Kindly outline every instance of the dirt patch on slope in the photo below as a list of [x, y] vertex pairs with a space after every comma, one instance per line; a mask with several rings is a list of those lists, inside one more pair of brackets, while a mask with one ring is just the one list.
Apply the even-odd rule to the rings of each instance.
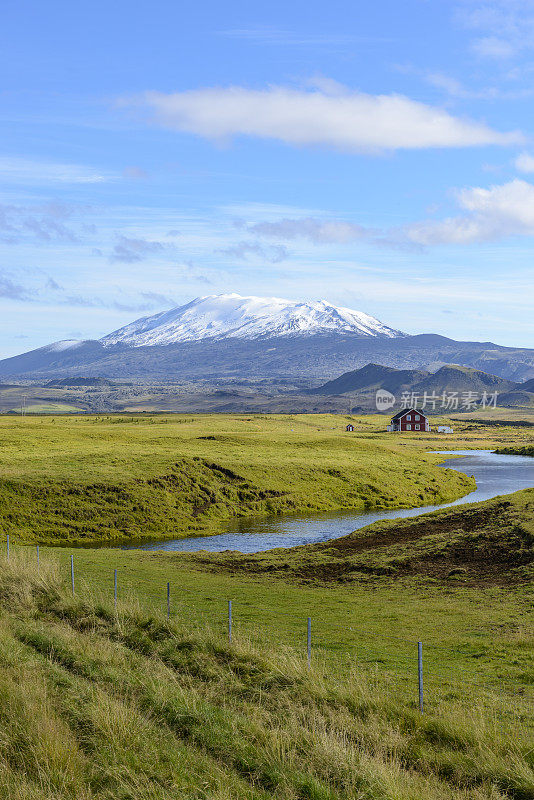
[[534, 490], [524, 490], [508, 497], [469, 506], [462, 510], [436, 512], [415, 519], [380, 522], [341, 538], [324, 543], [243, 556], [234, 552], [195, 556], [195, 560], [209, 570], [279, 576], [302, 582], [365, 582], [388, 579], [425, 578], [449, 585], [481, 586], [494, 585], [499, 586], [516, 585], [534, 580]]

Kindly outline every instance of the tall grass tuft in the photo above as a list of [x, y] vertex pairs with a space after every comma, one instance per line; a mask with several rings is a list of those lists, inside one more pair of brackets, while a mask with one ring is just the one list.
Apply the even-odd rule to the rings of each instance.
[[8, 608], [14, 612], [27, 610], [32, 607], [57, 601], [62, 594], [64, 590], [60, 575], [58, 562], [52, 558], [41, 559], [38, 569], [33, 552], [26, 548], [12, 549], [8, 558], [6, 554], [0, 555], [0, 601], [4, 608]]

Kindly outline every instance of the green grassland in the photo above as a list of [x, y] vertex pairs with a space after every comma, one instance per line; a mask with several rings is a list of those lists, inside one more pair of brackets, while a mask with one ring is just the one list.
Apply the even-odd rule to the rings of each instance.
[[[516, 614], [525, 598], [490, 592], [484, 602], [454, 587], [443, 598], [424, 590], [393, 594], [387, 607], [388, 591], [329, 594], [325, 609], [325, 588], [293, 586], [277, 579], [241, 580], [236, 590], [227, 576], [196, 571], [179, 559], [164, 563], [162, 555], [136, 554], [135, 560], [116, 550], [103, 554], [99, 565], [88, 551], [76, 551], [76, 568], [85, 573], [86, 585], [77, 572], [75, 598], [66, 583], [64, 553], [57, 568], [42, 550], [39, 572], [30, 548], [19, 548], [0, 563], [0, 795], [7, 800], [139, 800], [239, 800], [501, 800], [534, 798], [534, 770], [531, 699], [502, 688], [503, 678], [517, 681], [533, 645]], [[310, 669], [306, 665], [303, 635], [288, 644], [296, 619], [304, 629], [306, 613], [312, 613], [315, 632], [321, 613], [327, 625], [322, 634], [325, 641], [336, 639], [334, 623], [343, 619], [344, 629], [361, 628], [375, 617], [375, 637], [367, 632], [368, 649], [360, 642], [351, 661], [338, 669], [314, 647]], [[390, 631], [407, 639], [416, 634], [440, 639], [432, 657], [425, 654], [428, 676], [425, 714], [418, 712], [415, 669], [401, 671], [399, 638], [385, 644]], [[124, 599], [122, 562], [127, 562], [139, 596], [141, 576], [173, 579], [173, 589], [184, 579], [168, 622], [145, 595], [141, 604]], [[251, 604], [286, 611], [261, 639], [240, 628], [239, 618], [252, 610]], [[214, 592], [225, 580], [235, 599], [236, 623], [231, 644], [217, 618]], [[121, 583], [118, 607], [114, 610], [108, 576], [118, 563]], [[501, 692], [485, 693], [460, 670], [469, 664], [470, 676], [494, 682]], [[202, 592], [206, 614], [195, 616], [182, 606], [184, 594], [199, 605]], [[454, 686], [438, 675], [430, 680], [437, 667], [460, 676]], [[373, 641], [383, 649], [374, 659], [369, 649]], [[96, 584], [107, 582], [105, 597], [100, 597]], [[389, 657], [397, 668], [386, 670]]]
[[[457, 422], [454, 436], [404, 434], [400, 436], [384, 433], [384, 416], [346, 417], [334, 415], [215, 415], [109, 416], [0, 418], [0, 530], [20, 540], [56, 543], [174, 537], [217, 532], [226, 521], [236, 516], [339, 509], [402, 508], [444, 502], [460, 497], [472, 489], [473, 480], [454, 471], [437, 468], [442, 456], [427, 451], [437, 448], [516, 446], [529, 442], [529, 429], [502, 426], [490, 429], [479, 423]], [[357, 427], [353, 434], [344, 431], [348, 419]]]
[[[59, 414], [78, 413], [84, 409], [79, 406], [76, 406], [71, 404], [59, 402], [45, 402], [41, 403], [30, 404], [25, 407], [25, 412], [28, 414]], [[13, 409], [13, 411], [19, 411], [19, 409]]]

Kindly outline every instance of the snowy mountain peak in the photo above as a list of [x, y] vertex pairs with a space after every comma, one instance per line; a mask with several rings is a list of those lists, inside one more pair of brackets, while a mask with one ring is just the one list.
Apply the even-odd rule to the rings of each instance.
[[135, 347], [173, 344], [180, 342], [227, 338], [254, 339], [280, 336], [313, 335], [331, 333], [341, 333], [367, 337], [380, 337], [395, 338], [404, 334], [388, 327], [370, 315], [343, 307], [336, 307], [323, 300], [311, 302], [299, 302], [277, 298], [243, 297], [237, 294], [224, 294], [199, 297], [182, 306], [137, 320], [104, 337], [101, 341], [104, 345], [124, 344]]

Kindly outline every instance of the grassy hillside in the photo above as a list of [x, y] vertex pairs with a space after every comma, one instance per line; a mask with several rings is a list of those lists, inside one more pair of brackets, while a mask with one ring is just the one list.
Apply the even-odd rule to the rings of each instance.
[[[317, 800], [527, 800], [534, 797], [532, 721], [520, 697], [504, 704], [466, 688], [431, 697], [424, 715], [417, 710], [413, 678], [406, 686], [356, 660], [343, 674], [313, 657], [310, 670], [294, 648], [284, 646], [280, 636], [270, 648], [258, 647], [236, 629], [232, 645], [216, 625], [173, 613], [171, 620], [121, 601], [116, 612], [108, 601], [91, 599], [86, 590], [71, 598], [55, 565], [42, 558], [39, 573], [26, 552], [2, 561], [0, 571], [0, 795], [8, 800], [184, 799]], [[520, 651], [528, 642], [515, 636], [514, 649]]]
[[[22, 541], [79, 542], [147, 537], [173, 537], [216, 531], [224, 522], [234, 516], [348, 508], [361, 509], [407, 507], [449, 501], [472, 490], [472, 480], [454, 471], [437, 468], [441, 457], [422, 449], [443, 445], [443, 436], [392, 436], [384, 432], [384, 418], [351, 418], [357, 429], [352, 435], [344, 431], [348, 418], [328, 415], [264, 416], [199, 415], [162, 417], [0, 418], [0, 530]], [[484, 433], [474, 426], [456, 441], [486, 441]], [[500, 442], [522, 441], [522, 431], [499, 431]]]

